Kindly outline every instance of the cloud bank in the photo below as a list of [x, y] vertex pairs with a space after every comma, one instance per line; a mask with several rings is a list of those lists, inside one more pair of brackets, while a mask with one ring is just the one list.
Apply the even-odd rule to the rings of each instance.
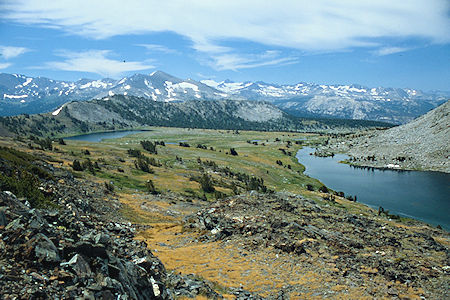
[[[275, 1], [243, 0], [211, 1], [199, 0], [183, 1], [129, 0], [125, 2], [116, 0], [61, 0], [55, 1], [43, 0], [4, 0], [0, 6], [3, 11], [1, 18], [17, 23], [56, 28], [72, 34], [92, 39], [106, 39], [113, 36], [131, 34], [143, 34], [157, 32], [174, 32], [192, 41], [192, 48], [210, 56], [210, 62], [215, 62], [217, 69], [228, 69], [277, 63], [276, 59], [270, 58], [263, 60], [235, 53], [228, 43], [234, 41], [249, 41], [276, 48], [284, 48], [311, 52], [348, 50], [357, 47], [368, 47], [374, 54], [379, 48], [379, 55], [389, 54], [387, 49], [398, 47], [394, 42], [409, 39], [417, 39], [427, 43], [448, 43], [450, 39], [449, 0], [406, 0], [402, 1], [382, 0], [322, 0], [318, 1], [300, 0], [279, 0]], [[162, 51], [166, 49], [149, 45], [149, 50]], [[291, 58], [278, 58], [282, 64]], [[263, 57], [265, 53], [255, 54]]]

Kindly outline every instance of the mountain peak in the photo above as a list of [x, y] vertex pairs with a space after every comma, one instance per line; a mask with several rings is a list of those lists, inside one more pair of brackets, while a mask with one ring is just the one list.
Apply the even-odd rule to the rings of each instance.
[[155, 77], [168, 76], [172, 77], [173, 76], [165, 72], [158, 70], [155, 71], [151, 73], [150, 74], [151, 77]]

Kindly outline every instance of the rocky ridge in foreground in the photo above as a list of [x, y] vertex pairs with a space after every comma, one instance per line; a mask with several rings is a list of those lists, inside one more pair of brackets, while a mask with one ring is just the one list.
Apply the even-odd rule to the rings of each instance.
[[[19, 198], [9, 191], [4, 191], [6, 181], [2, 181], [0, 196], [0, 294], [2, 299], [172, 299], [177, 295], [192, 297], [201, 294], [211, 298], [219, 297], [208, 284], [197, 278], [167, 272], [161, 261], [148, 250], [146, 243], [135, 239], [136, 232], [146, 227], [123, 221], [117, 212], [121, 207], [120, 201], [102, 185], [88, 181], [74, 178], [71, 173], [36, 159], [32, 163], [33, 167], [27, 169], [39, 174], [50, 174], [38, 180], [38, 188], [53, 204], [45, 208], [31, 208], [32, 199]], [[20, 168], [12, 168], [11, 162], [30, 157], [22, 153], [10, 151], [6, 156], [3, 152], [0, 161], [0, 169], [3, 175], [10, 171], [25, 174]]]

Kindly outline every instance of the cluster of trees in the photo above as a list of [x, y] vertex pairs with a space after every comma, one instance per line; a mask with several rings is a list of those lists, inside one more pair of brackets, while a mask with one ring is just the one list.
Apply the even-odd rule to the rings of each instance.
[[139, 157], [143, 156], [140, 150], [136, 149], [128, 149], [127, 152], [129, 156], [134, 157]]
[[88, 170], [91, 174], [95, 175], [96, 171], [101, 169], [97, 162], [92, 163], [92, 161], [88, 158], [82, 162], [76, 159], [73, 161], [72, 166], [73, 170], [77, 171], [81, 171]]
[[[229, 167], [219, 167], [216, 162], [208, 160], [201, 160], [201, 158], [197, 158], [197, 162], [203, 167], [212, 169], [215, 172], [220, 173], [224, 176], [234, 179], [241, 183], [239, 186], [246, 190], [254, 190], [265, 193], [270, 191], [264, 183], [264, 179], [253, 176], [251, 176], [245, 173], [237, 172], [232, 171]], [[238, 194], [238, 186], [236, 183], [232, 183], [232, 184], [225, 187], [232, 189], [235, 194]]]
[[279, 149], [283, 154], [288, 156], [292, 156], [293, 153], [290, 151], [286, 151], [286, 149], [280, 148]]
[[[143, 171], [147, 173], [154, 173], [154, 171], [150, 166], [160, 167], [163, 165], [157, 159], [143, 155], [141, 151], [137, 149], [128, 149], [127, 152], [131, 157], [133, 157], [137, 158], [134, 163], [136, 169]], [[153, 145], [156, 145], [151, 142], [149, 142]]]
[[[202, 144], [197, 144], [197, 147], [195, 148], [206, 150], [208, 150], [208, 147], [206, 145]], [[209, 150], [213, 151], [217, 151], [211, 146], [210, 145]]]
[[157, 154], [156, 143], [150, 142], [152, 141], [144, 140], [140, 142], [140, 143], [144, 150], [145, 150], [152, 154]]
[[47, 150], [52, 150], [53, 148], [52, 144], [52, 140], [48, 137], [47, 138], [43, 138], [41, 139], [34, 136], [30, 136], [30, 139], [35, 143], [40, 146], [42, 150], [49, 149]]
[[134, 163], [136, 169], [140, 170], [147, 173], [153, 174], [154, 172], [154, 171], [150, 166], [147, 160], [145, 158], [147, 157], [139, 157]]
[[211, 179], [206, 173], [202, 173], [204, 174], [200, 177], [199, 182], [201, 186], [201, 189], [206, 193], [211, 193], [215, 192], [215, 189]]

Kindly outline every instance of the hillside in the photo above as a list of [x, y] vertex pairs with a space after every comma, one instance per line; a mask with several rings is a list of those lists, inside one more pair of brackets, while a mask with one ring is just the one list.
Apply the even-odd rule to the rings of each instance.
[[352, 163], [359, 165], [405, 169], [433, 170], [435, 171], [450, 172], [450, 100], [435, 109], [407, 124], [392, 128], [388, 130], [371, 132], [361, 136], [354, 136], [347, 140], [331, 140], [327, 151], [346, 152], [352, 156]]
[[35, 115], [24, 115], [0, 118], [0, 132], [6, 132], [24, 135], [33, 134], [39, 136], [51, 135], [56, 136], [96, 131], [117, 130], [147, 126], [158, 126], [242, 130], [283, 131], [346, 131], [377, 126], [388, 126], [384, 123], [365, 121], [339, 120], [317, 120], [301, 119], [291, 116], [269, 103], [257, 101], [205, 101], [195, 100], [183, 102], [167, 103], [139, 97], [115, 95], [96, 100], [67, 103], [51, 113]]
[[382, 121], [396, 124], [405, 123], [427, 112], [449, 99], [449, 92], [425, 92], [415, 89], [377, 87], [373, 88], [357, 85], [322, 85], [311, 83], [284, 84], [280, 85], [262, 82], [242, 82], [203, 80], [201, 82], [190, 79], [181, 79], [160, 71], [149, 74], [137, 74], [117, 80], [106, 78], [97, 80], [81, 79], [75, 82], [55, 80], [41, 77], [31, 77], [15, 74], [0, 74], [0, 116], [7, 116], [21, 114], [33, 114], [53, 111], [65, 103], [72, 101], [82, 101], [116, 95], [123, 95], [140, 97], [163, 102], [181, 102], [193, 100], [246, 100], [270, 102], [283, 110], [300, 117], [354, 119]]

